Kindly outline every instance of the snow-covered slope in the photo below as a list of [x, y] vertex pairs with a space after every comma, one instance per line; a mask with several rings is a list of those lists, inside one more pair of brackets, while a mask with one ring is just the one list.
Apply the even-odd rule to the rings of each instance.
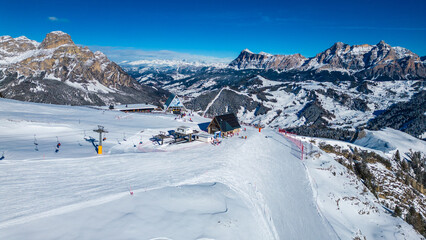
[[[337, 213], [327, 219], [340, 222], [336, 225], [345, 228], [348, 224], [343, 224], [347, 218], [358, 217], [358, 215], [348, 211], [347, 205], [359, 206], [357, 212], [361, 215], [367, 215], [362, 222], [358, 224], [359, 232], [365, 234], [366, 230], [370, 231], [366, 225], [373, 225], [377, 224], [372, 215], [380, 214], [382, 208], [398, 217], [404, 219], [424, 234], [424, 219], [426, 215], [426, 201], [423, 178], [425, 169], [425, 142], [397, 130], [387, 128], [380, 131], [364, 131], [360, 133], [360, 140], [350, 143], [330, 139], [292, 136], [303, 141], [305, 146], [306, 159], [318, 159], [319, 161], [306, 161], [311, 176], [316, 175], [314, 182], [314, 188], [322, 188], [323, 184], [315, 184], [322, 178], [336, 179], [326, 187], [328, 188], [318, 191], [318, 203], [329, 210], [324, 214]], [[371, 205], [366, 199], [371, 197], [369, 190], [376, 196], [371, 199], [375, 204]], [[349, 190], [347, 186], [355, 186], [355, 189]], [[399, 226], [394, 233], [399, 234]], [[392, 236], [388, 236], [384, 239], [392, 239]], [[384, 223], [391, 220], [382, 219]], [[406, 239], [417, 238], [405, 236]], [[379, 236], [385, 236], [383, 232]], [[387, 228], [392, 226], [381, 226]], [[376, 240], [377, 236], [372, 238]]]
[[340, 164], [332, 157], [315, 147], [311, 147], [310, 150], [314, 151], [313, 158], [305, 161], [306, 165], [313, 184], [316, 201], [321, 212], [338, 233], [341, 239], [422, 239], [422, 237], [415, 233], [411, 226], [399, 218], [392, 217], [382, 206], [378, 200], [368, 191], [359, 178], [345, 167]]
[[[301, 160], [296, 146], [272, 129], [265, 129], [261, 133], [250, 127], [240, 133], [248, 139], [236, 137], [223, 139], [221, 144], [216, 146], [199, 142], [158, 146], [148, 140], [155, 134], [172, 129], [183, 124], [197, 129], [199, 124], [210, 120], [194, 116], [182, 119], [160, 114], [126, 114], [115, 111], [105, 111], [88, 108], [37, 104], [0, 99], [0, 152], [4, 152], [4, 159], [0, 161], [0, 202], [0, 239], [67, 239], [71, 238], [86, 239], [102, 238], [117, 239], [343, 239], [366, 235], [368, 239], [376, 238], [415, 239], [420, 237], [406, 223], [385, 213], [374, 201], [371, 193], [366, 192], [361, 201], [368, 206], [346, 204], [344, 214], [334, 209], [335, 200], [328, 197], [330, 192], [337, 196], [350, 196], [358, 194], [356, 184], [348, 184], [341, 188], [334, 184], [341, 181], [357, 181], [343, 177], [332, 178], [332, 172], [319, 170], [333, 160], [325, 158]], [[100, 124], [108, 131], [104, 145], [104, 156], [96, 155], [93, 146], [83, 138], [96, 135], [92, 130]], [[371, 208], [371, 214], [357, 214], [358, 208]], [[59, 151], [54, 153], [58, 140], [61, 144]], [[130, 187], [134, 194], [129, 194]]]
[[426, 142], [418, 139], [410, 135], [394, 129], [390, 128], [386, 128], [379, 131], [374, 131], [364, 130], [365, 132], [364, 136], [358, 138], [354, 143], [354, 144], [365, 147], [382, 151], [387, 153], [394, 152], [398, 149], [401, 153], [408, 153], [411, 151], [426, 151]]
[[[275, 127], [292, 128], [304, 135], [313, 136], [319, 136], [314, 127], [336, 129], [347, 131], [347, 133], [343, 134], [330, 131], [320, 136], [325, 137], [349, 140], [354, 136], [355, 129], [366, 126], [370, 120], [375, 118], [395, 103], [407, 102], [417, 93], [423, 91], [422, 81], [389, 81], [383, 82], [365, 81], [361, 83], [344, 81], [340, 83], [311, 81], [303, 81], [299, 82], [270, 80], [260, 75], [256, 76], [239, 80], [225, 80], [213, 76], [209, 79], [175, 81], [173, 84], [163, 86], [170, 91], [182, 95], [190, 99], [185, 102], [187, 108], [212, 116], [229, 112], [237, 113], [240, 119], [247, 123], [261, 123]], [[405, 131], [416, 136], [424, 132], [425, 125], [420, 122], [423, 105], [414, 108], [418, 113], [411, 112], [406, 118], [389, 116], [394, 121]], [[232, 89], [233, 93], [221, 89]], [[208, 105], [216, 107], [206, 109]]]
[[[319, 235], [324, 239], [334, 238], [333, 233], [316, 210], [307, 176], [299, 159], [289, 154], [291, 147], [288, 143], [265, 138], [251, 129], [244, 133], [249, 136], [247, 141], [239, 138], [225, 139], [219, 147], [197, 142], [192, 144], [163, 146], [156, 149], [163, 152], [143, 153], [145, 149], [152, 148], [152, 143], [148, 139], [156, 132], [182, 126], [182, 121], [175, 121], [173, 116], [135, 114], [131, 115], [85, 108], [75, 108], [21, 103], [2, 99], [1, 109], [2, 133], [2, 147], [5, 152], [5, 159], [1, 161], [2, 201], [0, 226], [2, 238], [15, 239], [26, 236], [57, 239], [72, 233], [83, 239], [95, 236], [107, 236], [108, 231], [101, 234], [97, 231], [119, 224], [110, 230], [118, 238], [130, 238], [138, 236], [165, 237], [176, 239], [196, 239], [202, 236], [208, 238], [277, 239], [284, 235], [312, 239]], [[91, 144], [83, 140], [84, 134], [97, 136], [89, 132], [98, 124], [103, 124], [109, 132], [104, 145], [105, 156], [96, 156]], [[62, 144], [58, 153], [54, 152], [57, 136]], [[37, 139], [39, 151], [34, 151], [34, 133]], [[132, 197], [128, 192], [129, 186], [135, 192]], [[31, 106], [30, 110], [18, 111], [26, 106]], [[188, 122], [184, 124], [197, 128], [196, 124]], [[127, 228], [124, 233], [113, 230]], [[124, 131], [128, 141], [122, 141]], [[171, 226], [168, 232], [163, 230], [165, 226]], [[74, 234], [70, 229], [78, 230]], [[32, 131], [28, 136], [26, 130]], [[49, 127], [48, 132], [43, 126]]]

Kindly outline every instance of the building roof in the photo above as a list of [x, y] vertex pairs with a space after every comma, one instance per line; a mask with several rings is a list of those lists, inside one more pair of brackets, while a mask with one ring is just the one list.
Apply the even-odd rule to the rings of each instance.
[[174, 93], [173, 95], [172, 93], [167, 100], [165, 104], [167, 107], [169, 106], [175, 97]]
[[226, 132], [231, 131], [238, 128], [241, 128], [240, 123], [239, 125], [238, 118], [233, 113], [229, 113], [231, 114], [228, 114], [217, 116], [213, 119], [213, 121], [216, 120], [220, 127], [221, 131]]
[[174, 107], [185, 108], [181, 101], [180, 100], [176, 95], [172, 94], [171, 94], [167, 100], [165, 104], [165, 108]]
[[114, 106], [114, 109], [122, 111], [125, 110], [145, 109], [153, 109], [157, 108], [157, 106], [148, 104], [128, 104], [126, 105], [120, 105]]

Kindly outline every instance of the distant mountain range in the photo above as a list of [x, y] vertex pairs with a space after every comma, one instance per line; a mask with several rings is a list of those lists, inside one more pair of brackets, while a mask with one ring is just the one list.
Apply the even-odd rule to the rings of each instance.
[[284, 127], [300, 134], [346, 140], [350, 140], [356, 137], [356, 131], [365, 128], [375, 129], [390, 126], [411, 134], [416, 137], [425, 138], [426, 134], [424, 87], [426, 59], [402, 47], [392, 47], [382, 41], [375, 45], [356, 45], [352, 46], [339, 42], [314, 57], [307, 58], [299, 54], [289, 55], [273, 55], [265, 53], [256, 54], [245, 49], [229, 65], [169, 60], [145, 60], [121, 63], [121, 67], [110, 60], [101, 52], [91, 52], [88, 48], [75, 45], [68, 34], [57, 31], [49, 33], [41, 43], [22, 37], [14, 38], [7, 36], [0, 37], [0, 96], [19, 100], [48, 103], [75, 105], [107, 105], [111, 103], [147, 103], [162, 105], [170, 92], [180, 95], [187, 108], [206, 116], [212, 116], [231, 112], [236, 113], [241, 120], [250, 123], [260, 123], [275, 127]]
[[16, 38], [5, 36], [0, 36], [0, 93], [3, 97], [27, 101], [73, 105], [106, 105], [112, 103], [151, 103], [159, 105], [161, 100], [165, 97], [166, 93], [160, 90], [145, 85], [141, 85], [125, 72], [118, 65], [111, 61], [101, 52], [92, 52], [86, 47], [76, 46], [69, 35], [60, 31], [48, 33], [41, 43], [31, 40], [23, 36]]
[[303, 81], [307, 80], [322, 81], [339, 81], [374, 80], [378, 81], [399, 80], [424, 80], [426, 76], [426, 56], [422, 57], [405, 48], [391, 46], [382, 41], [375, 45], [350, 45], [338, 42], [329, 48], [313, 57], [309, 58], [305, 57], [300, 54], [286, 55], [274, 55], [263, 52], [256, 54], [245, 48], [238, 57], [228, 64], [216, 64], [201, 62], [193, 62], [170, 60], [144, 60], [120, 63], [120, 65], [138, 81], [154, 85], [163, 84], [169, 81], [187, 78], [214, 69], [220, 71], [225, 69], [234, 70], [257, 70], [269, 79], [285, 81]]
[[[237, 113], [240, 119], [249, 123], [260, 123], [278, 127], [284, 127], [297, 133], [306, 135], [350, 140], [356, 137], [356, 131], [365, 127], [375, 129], [390, 126], [404, 131], [417, 137], [424, 138], [426, 133], [426, 125], [423, 114], [426, 103], [419, 96], [424, 96], [425, 60], [407, 49], [400, 47], [392, 47], [382, 41], [376, 45], [358, 45], [352, 46], [338, 42], [328, 49], [311, 58], [307, 58], [299, 54], [289, 55], [274, 55], [263, 53], [255, 54], [246, 49], [241, 52], [238, 57], [227, 66], [210, 66], [192, 64], [158, 65], [123, 65], [124, 69], [139, 82], [168, 90], [182, 96], [187, 107], [203, 115], [210, 116], [232, 112]], [[410, 106], [411, 110], [416, 104], [420, 106], [416, 111], [409, 110], [410, 114], [404, 113], [406, 117], [396, 117], [405, 106]], [[391, 108], [395, 103], [399, 106]]]
[[224, 63], [218, 63], [201, 61], [197, 61], [177, 60], [159, 59], [156, 59], [152, 60], [148, 60], [128, 61], [124, 61], [120, 63], [120, 65], [129, 67], [133, 66], [138, 67], [157, 67], [155, 68], [168, 67], [173, 68], [173, 67], [177, 68], [182, 67], [209, 67], [222, 68], [227, 67], [228, 64]]
[[338, 42], [328, 49], [311, 58], [306, 58], [300, 54], [288, 55], [274, 55], [263, 53], [255, 54], [246, 49], [242, 51], [238, 57], [228, 65], [238, 70], [245, 69], [257, 69], [285, 71], [297, 71], [302, 72], [315, 70], [316, 72], [325, 71], [335, 71], [345, 73], [358, 79], [378, 80], [423, 79], [426, 77], [426, 64], [425, 59], [407, 49], [400, 47], [392, 47], [381, 40], [377, 45], [350, 45]]

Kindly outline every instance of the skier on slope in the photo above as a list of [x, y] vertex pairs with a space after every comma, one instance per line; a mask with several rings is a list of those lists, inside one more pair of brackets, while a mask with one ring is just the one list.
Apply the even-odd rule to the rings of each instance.
[[56, 154], [59, 150], [60, 145], [61, 147], [61, 143], [58, 142], [58, 143], [56, 147], [55, 152]]

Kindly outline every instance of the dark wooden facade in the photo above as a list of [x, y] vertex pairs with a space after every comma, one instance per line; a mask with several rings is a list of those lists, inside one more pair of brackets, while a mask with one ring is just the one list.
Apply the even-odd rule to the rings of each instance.
[[230, 113], [232, 114], [227, 114], [214, 117], [212, 121], [210, 123], [208, 127], [208, 133], [212, 134], [218, 131], [220, 131], [224, 134], [226, 135], [231, 133], [235, 133], [240, 131], [241, 127], [239, 123], [238, 118], [234, 115], [236, 114]]

